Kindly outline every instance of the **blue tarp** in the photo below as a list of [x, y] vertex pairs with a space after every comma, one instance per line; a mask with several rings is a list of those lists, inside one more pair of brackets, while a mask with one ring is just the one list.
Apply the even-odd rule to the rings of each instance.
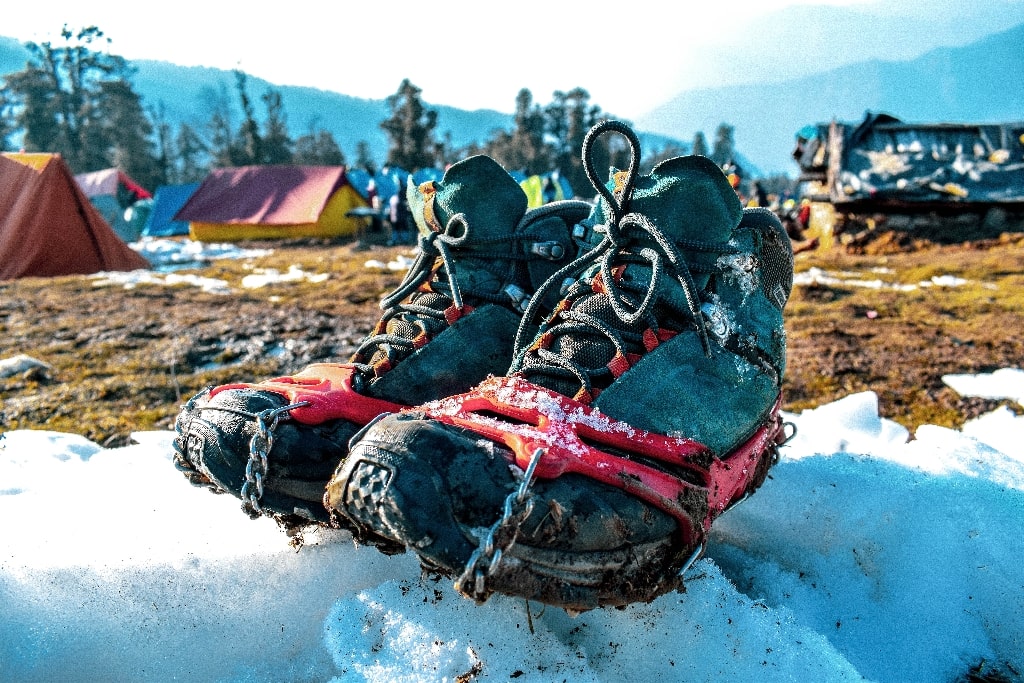
[[142, 232], [142, 236], [157, 237], [189, 235], [189, 222], [172, 220], [175, 215], [198, 188], [199, 182], [176, 185], [168, 185], [160, 186], [156, 191], [151, 212]]

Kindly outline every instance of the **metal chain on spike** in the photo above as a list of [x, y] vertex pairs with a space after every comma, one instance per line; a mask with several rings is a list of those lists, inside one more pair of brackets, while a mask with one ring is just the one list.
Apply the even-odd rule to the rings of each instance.
[[241, 488], [242, 508], [250, 517], [254, 519], [264, 514], [260, 501], [264, 493], [263, 482], [268, 470], [269, 456], [274, 441], [273, 434], [283, 416], [292, 410], [307, 405], [306, 401], [273, 409], [268, 409], [252, 415], [256, 423], [256, 433], [249, 442], [249, 460], [246, 465], [245, 480]]
[[[454, 587], [459, 593], [480, 603], [486, 601], [488, 594], [486, 586], [487, 578], [491, 576], [500, 563], [503, 555], [514, 545], [520, 526], [530, 515], [534, 506], [534, 496], [527, 494], [538, 462], [546, 450], [539, 447], [532, 455], [523, 479], [518, 487], [507, 496], [504, 502], [502, 515], [490, 528], [478, 547], [470, 557], [463, 572], [455, 582]], [[496, 540], [500, 535], [501, 540], [500, 546]]]

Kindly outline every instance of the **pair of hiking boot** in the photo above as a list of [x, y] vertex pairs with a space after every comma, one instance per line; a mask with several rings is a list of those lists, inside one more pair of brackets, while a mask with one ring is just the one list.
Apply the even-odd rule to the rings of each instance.
[[296, 375], [253, 384], [229, 384], [200, 392], [186, 403], [176, 422], [175, 463], [193, 483], [240, 496], [250, 517], [268, 513], [288, 527], [331, 521], [323, 502], [325, 485], [348, 450], [350, 438], [376, 416], [466, 390], [488, 376], [506, 371], [521, 318], [532, 292], [576, 253], [571, 227], [588, 216], [590, 205], [582, 201], [565, 201], [528, 211], [526, 195], [516, 181], [494, 160], [478, 155], [451, 166], [441, 182], [408, 187], [408, 200], [418, 228], [418, 256], [400, 286], [381, 301], [382, 316], [347, 364], [314, 364]]
[[[767, 209], [744, 209], [722, 172], [704, 157], [681, 157], [662, 162], [648, 175], [639, 174], [639, 142], [628, 126], [608, 121], [590, 130], [583, 147], [584, 166], [599, 196], [596, 204], [562, 201], [530, 212], [513, 178], [487, 157], [473, 157], [451, 167], [441, 181], [409, 188], [409, 202], [420, 232], [421, 256], [402, 285], [382, 302], [384, 317], [350, 363], [314, 365], [293, 377], [205, 391], [185, 405], [177, 423], [176, 461], [192, 480], [237, 494], [250, 514], [268, 512], [286, 524], [329, 522], [386, 552], [413, 550], [426, 568], [454, 578], [458, 591], [482, 603], [493, 591], [523, 597], [574, 611], [648, 600], [679, 586], [684, 570], [702, 552], [713, 519], [762, 484], [784, 434], [778, 413], [786, 357], [782, 314], [792, 283], [792, 252], [786, 232]], [[607, 132], [625, 136], [631, 152], [630, 166], [601, 183], [592, 164], [596, 140]]]

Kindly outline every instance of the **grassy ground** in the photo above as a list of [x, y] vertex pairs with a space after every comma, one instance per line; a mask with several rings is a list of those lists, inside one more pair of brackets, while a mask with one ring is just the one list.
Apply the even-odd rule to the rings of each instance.
[[[400, 282], [401, 273], [363, 267], [368, 258], [386, 261], [403, 252], [401, 248], [356, 249], [351, 244], [275, 245], [271, 255], [240, 261], [224, 260], [199, 270], [178, 272], [226, 280], [232, 294], [206, 293], [191, 285], [102, 286], [97, 278], [80, 276], [0, 282], [0, 359], [24, 353], [52, 366], [0, 379], [0, 429], [46, 429], [78, 433], [106, 446], [126, 444], [131, 431], [171, 428], [181, 402], [205, 386], [293, 373], [311, 362], [346, 360], [376, 319], [378, 298]], [[942, 374], [987, 372], [1003, 367], [1024, 367], [1024, 237], [1018, 235], [997, 240], [954, 246], [919, 245], [914, 251], [884, 254], [803, 253], [797, 256], [797, 273], [822, 271], [834, 281], [796, 286], [788, 308], [789, 359], [785, 388], [785, 409], [798, 412], [868, 388], [879, 393], [881, 414], [912, 429], [924, 423], [956, 427], [1001, 402], [960, 397], [941, 382]], [[323, 283], [297, 282], [244, 290], [241, 279], [262, 269], [286, 270], [293, 265], [312, 273], [331, 273]], [[957, 286], [915, 286], [922, 282], [945, 282], [949, 275], [967, 281]], [[881, 284], [871, 289], [855, 283], [876, 280]]]

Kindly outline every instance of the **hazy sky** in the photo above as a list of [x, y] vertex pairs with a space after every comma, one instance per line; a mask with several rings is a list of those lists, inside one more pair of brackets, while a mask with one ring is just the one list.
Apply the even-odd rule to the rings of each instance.
[[109, 1], [51, 0], [9, 3], [0, 16], [0, 35], [27, 41], [59, 43], [60, 27], [99, 26], [111, 40], [110, 51], [130, 59], [150, 59], [244, 71], [279, 85], [305, 85], [365, 98], [382, 98], [394, 93], [404, 77], [422, 89], [424, 100], [468, 109], [487, 108], [511, 112], [517, 91], [529, 87], [538, 103], [548, 103], [552, 92], [580, 86], [588, 90], [592, 102], [620, 116], [634, 116], [701, 82], [701, 74], [693, 73], [694, 55], [710, 43], [727, 41], [730, 34], [767, 13], [795, 4], [858, 5], [869, 0], [738, 0], [683, 3], [664, 0], [520, 0], [516, 2], [491, 2], [484, 0], [361, 0], [238, 2], [182, 0], [173, 3], [144, 5]]

